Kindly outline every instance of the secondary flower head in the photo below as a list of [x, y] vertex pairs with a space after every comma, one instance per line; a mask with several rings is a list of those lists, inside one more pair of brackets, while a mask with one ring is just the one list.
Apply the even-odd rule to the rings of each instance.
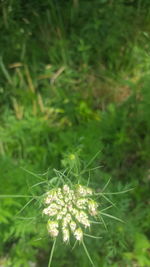
[[83, 237], [84, 228], [90, 228], [90, 216], [95, 216], [99, 213], [97, 212], [98, 204], [93, 199], [94, 193], [92, 189], [81, 185], [76, 185], [73, 190], [66, 184], [61, 188], [53, 189], [46, 193], [46, 198], [44, 199], [44, 203], [47, 207], [43, 209], [43, 214], [47, 215], [49, 218], [47, 225], [48, 231], [51, 237], [57, 237], [61, 233], [64, 242], [68, 242], [72, 233], [76, 240], [81, 241]]

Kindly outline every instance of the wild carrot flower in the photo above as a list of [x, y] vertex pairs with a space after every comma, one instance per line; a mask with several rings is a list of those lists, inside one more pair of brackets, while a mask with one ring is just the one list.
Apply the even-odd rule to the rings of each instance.
[[48, 231], [51, 237], [57, 237], [61, 232], [62, 236], [63, 242], [69, 242], [71, 233], [75, 238], [76, 240], [80, 241], [83, 239], [84, 229], [90, 227], [90, 216], [95, 216], [99, 213], [97, 211], [98, 205], [92, 198], [94, 194], [93, 189], [81, 185], [77, 185], [72, 189], [66, 184], [61, 188], [53, 189], [46, 193], [46, 197], [44, 200], [44, 204], [48, 207], [44, 207], [43, 214], [48, 216], [49, 218], [47, 225]]

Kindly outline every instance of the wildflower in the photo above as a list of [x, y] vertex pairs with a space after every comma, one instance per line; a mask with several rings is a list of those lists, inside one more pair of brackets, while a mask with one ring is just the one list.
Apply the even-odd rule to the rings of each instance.
[[[66, 184], [61, 188], [53, 189], [47, 192], [44, 202], [47, 207], [43, 209], [43, 214], [49, 217], [47, 228], [49, 233], [51, 237], [57, 237], [59, 234], [59, 232], [62, 232], [63, 242], [68, 243], [70, 238], [70, 233], [72, 233], [77, 241], [81, 241], [83, 237], [83, 232], [84, 228], [90, 227], [90, 223], [89, 216], [93, 216], [97, 215], [97, 210], [98, 204], [92, 199], [93, 193], [93, 189], [81, 185], [77, 185], [74, 189], [70, 189], [70, 187]], [[78, 229], [77, 227], [78, 224]]]

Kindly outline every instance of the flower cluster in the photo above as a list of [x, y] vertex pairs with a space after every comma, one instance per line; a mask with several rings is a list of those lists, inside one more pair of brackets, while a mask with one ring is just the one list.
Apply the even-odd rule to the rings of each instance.
[[83, 232], [82, 228], [90, 227], [90, 223], [89, 216], [96, 216], [98, 212], [97, 211], [98, 204], [91, 198], [94, 194], [92, 189], [81, 185], [76, 185], [74, 189], [70, 189], [68, 185], [65, 185], [61, 188], [53, 189], [46, 193], [46, 197], [43, 202], [48, 206], [43, 210], [43, 214], [50, 216], [47, 224], [47, 228], [49, 233], [51, 237], [57, 237], [60, 231], [61, 231], [63, 238], [63, 242], [68, 242], [70, 238], [70, 233], [74, 234], [75, 239], [81, 241], [83, 237]]

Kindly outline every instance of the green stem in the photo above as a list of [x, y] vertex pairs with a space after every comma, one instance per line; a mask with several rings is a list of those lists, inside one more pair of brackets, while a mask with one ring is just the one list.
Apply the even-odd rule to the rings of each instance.
[[83, 240], [82, 239], [82, 244], [86, 254], [92, 266], [95, 267], [95, 266], [90, 256], [86, 246]]
[[56, 242], [56, 238], [53, 243], [53, 244], [50, 255], [48, 266], [49, 267], [51, 266], [52, 259], [54, 252]]

